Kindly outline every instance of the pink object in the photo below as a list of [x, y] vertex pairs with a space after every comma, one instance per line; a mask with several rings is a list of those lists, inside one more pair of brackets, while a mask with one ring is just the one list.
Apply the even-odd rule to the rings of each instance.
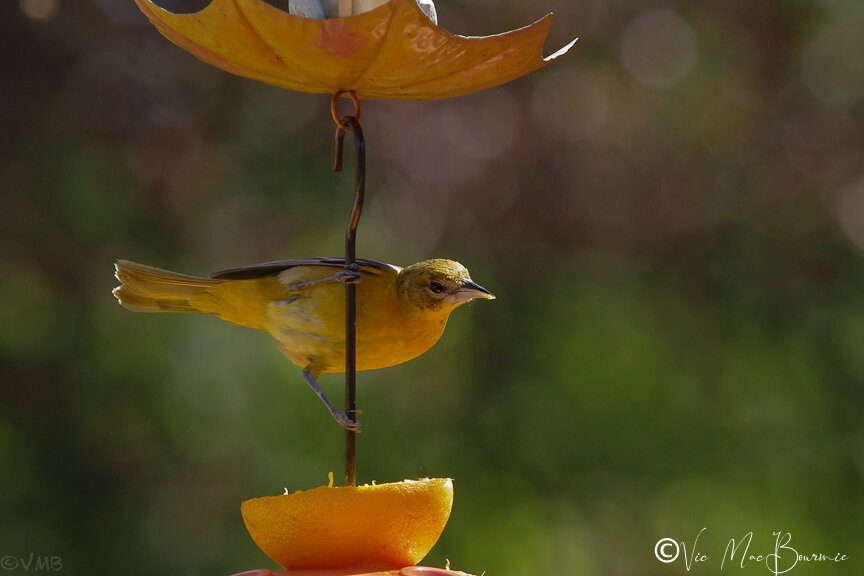
[[309, 570], [289, 570], [274, 572], [268, 569], [251, 570], [235, 574], [230, 576], [471, 576], [463, 572], [448, 570], [440, 568], [419, 566], [409, 566], [400, 570], [368, 572], [356, 572], [356, 569], [331, 569]]

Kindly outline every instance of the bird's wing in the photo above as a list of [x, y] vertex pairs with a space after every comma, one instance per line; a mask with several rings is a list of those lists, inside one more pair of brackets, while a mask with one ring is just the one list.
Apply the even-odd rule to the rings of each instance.
[[[253, 279], [276, 275], [288, 269], [300, 266], [317, 266], [337, 268], [345, 267], [345, 258], [322, 257], [312, 258], [290, 259], [268, 262], [245, 267], [225, 270], [213, 273], [209, 277], [215, 280], [240, 280]], [[361, 270], [372, 271], [398, 272], [401, 268], [393, 265], [371, 260], [357, 259], [356, 263]]]

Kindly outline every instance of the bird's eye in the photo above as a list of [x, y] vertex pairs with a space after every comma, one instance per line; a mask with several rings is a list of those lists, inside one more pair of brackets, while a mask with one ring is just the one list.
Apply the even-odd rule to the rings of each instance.
[[444, 288], [443, 284], [437, 281], [432, 281], [430, 284], [430, 289], [433, 293], [438, 294], [442, 293], [444, 289]]

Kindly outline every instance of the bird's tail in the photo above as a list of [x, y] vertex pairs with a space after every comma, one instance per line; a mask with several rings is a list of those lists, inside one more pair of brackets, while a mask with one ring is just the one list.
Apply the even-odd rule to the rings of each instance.
[[209, 312], [198, 308], [190, 301], [194, 296], [220, 283], [220, 281], [181, 274], [125, 260], [118, 260], [115, 265], [115, 276], [122, 284], [113, 290], [113, 294], [125, 308], [140, 312]]

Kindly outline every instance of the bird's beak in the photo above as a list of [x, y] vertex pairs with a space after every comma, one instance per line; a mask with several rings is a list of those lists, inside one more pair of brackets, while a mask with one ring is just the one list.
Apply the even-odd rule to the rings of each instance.
[[465, 302], [478, 298], [489, 299], [495, 299], [494, 295], [486, 289], [469, 279], [464, 279], [461, 286], [455, 293], [460, 301]]

